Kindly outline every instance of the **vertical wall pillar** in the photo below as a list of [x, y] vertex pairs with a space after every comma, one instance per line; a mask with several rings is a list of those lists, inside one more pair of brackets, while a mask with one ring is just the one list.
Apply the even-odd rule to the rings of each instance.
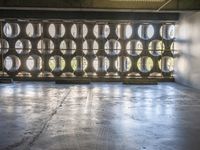
[[82, 76], [84, 75], [83, 64], [83, 58], [84, 54], [82, 50], [83, 48], [83, 23], [79, 22], [76, 23], [77, 32], [77, 36], [75, 40], [76, 41], [77, 49], [75, 54], [76, 54], [77, 67], [74, 73], [76, 76]]
[[97, 68], [97, 72], [98, 76], [102, 77], [105, 76], [107, 71], [105, 59], [107, 58], [105, 57], [106, 55], [104, 47], [106, 41], [105, 32], [105, 27], [106, 23], [102, 22], [101, 22], [97, 24], [98, 26], [98, 34], [97, 41], [99, 45], [99, 49], [97, 53], [97, 59], [98, 63]]
[[116, 29], [117, 25], [113, 23], [109, 23], [110, 31], [110, 33], [108, 37], [109, 47], [109, 48], [107, 56], [109, 60], [109, 62], [108, 75], [113, 76], [117, 75], [117, 70], [116, 66], [117, 54], [116, 52], [118, 48], [117, 41], [118, 38], [116, 34]]
[[124, 77], [126, 73], [127, 67], [126, 54], [126, 50], [125, 52], [126, 48], [126, 28], [127, 24], [122, 24], [124, 23], [120, 24], [120, 29], [119, 27], [120, 31], [119, 29], [120, 36], [119, 39], [121, 46], [121, 50], [119, 56], [119, 73], [121, 77]]

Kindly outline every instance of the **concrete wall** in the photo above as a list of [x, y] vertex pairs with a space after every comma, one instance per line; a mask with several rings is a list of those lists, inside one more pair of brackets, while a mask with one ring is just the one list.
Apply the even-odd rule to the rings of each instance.
[[196, 88], [200, 89], [200, 11], [196, 13], [184, 14], [180, 19], [180, 23], [177, 34], [178, 43], [176, 48], [180, 51], [178, 51], [179, 56], [176, 58], [175, 63], [175, 78], [176, 82], [186, 85]]

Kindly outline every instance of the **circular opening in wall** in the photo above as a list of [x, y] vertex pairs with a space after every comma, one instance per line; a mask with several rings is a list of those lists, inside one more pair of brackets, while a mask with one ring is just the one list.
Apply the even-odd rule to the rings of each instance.
[[88, 28], [87, 28], [86, 24], [83, 24], [83, 38], [85, 38], [88, 32]]
[[32, 47], [31, 42], [29, 40], [25, 39], [20, 39], [22, 40], [17, 40], [17, 42], [15, 44], [15, 48], [17, 53], [20, 54], [25, 54], [29, 53]]
[[132, 33], [132, 29], [131, 25], [127, 24], [119, 24], [118, 26], [117, 24], [116, 31], [116, 35], [117, 35], [119, 39], [129, 39], [131, 37]]
[[[100, 35], [99, 30], [99, 25], [96, 24], [93, 29], [93, 33], [96, 38], [99, 38], [100, 37], [99, 33]], [[101, 35], [101, 37], [102, 37], [102, 36]]]
[[75, 39], [77, 36], [77, 28], [76, 24], [73, 24], [71, 27], [71, 34]]
[[21, 61], [20, 60], [17, 56], [11, 55], [12, 56], [7, 56], [4, 61], [4, 66], [6, 69], [7, 70], [11, 72], [14, 72], [18, 70], [21, 65]]
[[162, 54], [165, 48], [165, 46], [163, 42], [159, 40], [154, 40], [150, 42], [148, 47], [149, 51], [151, 54], [151, 55], [156, 56], [158, 56]]
[[93, 29], [93, 32], [96, 38], [107, 38], [110, 33], [110, 29], [109, 26], [104, 23], [100, 24], [96, 24]]
[[154, 29], [153, 25], [149, 24], [143, 24], [139, 26], [138, 29], [138, 33], [139, 37], [145, 40], [150, 39], [153, 37], [154, 33]]
[[127, 25], [126, 26], [126, 37], [128, 40], [131, 36], [133, 32], [132, 26], [129, 24]]
[[107, 38], [109, 36], [110, 32], [110, 27], [107, 25], [105, 25], [104, 28], [104, 37]]
[[146, 56], [144, 56], [140, 58], [139, 59], [137, 63], [137, 66], [140, 71], [144, 73], [150, 72], [152, 70], [153, 66], [153, 62], [151, 58]]
[[81, 23], [77, 23], [79, 24], [73, 24], [71, 28], [71, 33], [74, 38], [85, 38], [88, 32], [88, 29], [86, 25]]
[[[170, 49], [174, 55], [181, 53], [180, 52], [180, 47], [181, 47], [180, 43], [176, 42], [173, 42], [170, 47]], [[183, 50], [183, 49], [182, 48], [182, 50]]]
[[62, 53], [66, 55], [70, 55], [74, 54], [74, 53], [76, 50], [76, 44], [73, 40], [65, 39], [67, 40], [63, 40], [60, 44], [60, 49]]
[[44, 40], [40, 40], [37, 45], [38, 51], [41, 53], [48, 54], [52, 53], [54, 49], [54, 45], [52, 41], [49, 39], [42, 39]]
[[109, 55], [114, 55], [119, 54], [121, 49], [121, 45], [119, 41], [112, 39], [110, 40], [108, 40], [105, 44], [104, 49], [105, 47], [105, 52]]
[[65, 28], [63, 24], [50, 24], [48, 30], [50, 36], [54, 38], [60, 38], [64, 36], [65, 32]]
[[141, 41], [136, 40], [132, 40], [128, 42], [126, 46], [126, 49], [129, 55], [136, 56], [140, 55], [143, 49], [143, 46]]
[[97, 41], [92, 39], [88, 39], [90, 40], [85, 40], [83, 43], [83, 47], [82, 45], [83, 49], [83, 52], [86, 54], [96, 54], [98, 50], [99, 47]]
[[4, 39], [0, 39], [0, 53], [1, 55], [3, 51], [3, 54], [6, 54], [7, 53], [9, 49], [9, 45], [7, 41]]
[[107, 71], [107, 70], [109, 66], [109, 61], [107, 57], [101, 56], [99, 56], [95, 58], [93, 62], [93, 66], [95, 70], [99, 72], [103, 72]]
[[162, 58], [159, 62], [159, 67], [162, 71], [167, 73], [173, 71], [174, 69], [174, 59], [173, 58], [168, 56], [166, 56], [162, 57]]
[[12, 38], [17, 37], [18, 36], [20, 32], [20, 28], [18, 24], [16, 23], [6, 23], [3, 28], [4, 35], [7, 37]]
[[169, 24], [164, 24], [166, 25], [162, 25], [160, 29], [160, 34], [163, 39], [169, 40], [174, 38], [175, 36], [175, 25]]
[[49, 66], [52, 71], [57, 72], [64, 70], [65, 66], [65, 61], [63, 57], [57, 55], [52, 57], [49, 59]]
[[32, 70], [34, 66], [34, 60], [32, 56], [29, 56], [26, 61], [26, 67], [29, 69], [27, 70]]
[[26, 27], [26, 34], [30, 37], [40, 37], [41, 36], [42, 28], [40, 23], [29, 23]]
[[71, 66], [74, 71], [84, 71], [86, 69], [87, 65], [87, 59], [85, 57], [79, 56], [77, 56], [73, 58], [71, 62]]
[[122, 72], [126, 72], [129, 71], [132, 65], [131, 59], [128, 57], [118, 57], [115, 63], [115, 65], [118, 71]]
[[36, 55], [31, 55], [33, 56], [29, 56], [26, 61], [26, 65], [29, 71], [40, 71], [42, 67], [42, 61], [41, 57]]
[[121, 24], [118, 24], [115, 31], [118, 38], [124, 38], [125, 30], [124, 32], [123, 28]]

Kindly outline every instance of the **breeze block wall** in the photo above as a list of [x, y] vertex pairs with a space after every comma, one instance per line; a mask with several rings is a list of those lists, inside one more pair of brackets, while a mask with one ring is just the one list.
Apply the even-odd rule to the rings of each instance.
[[25, 78], [23, 77], [37, 79], [48, 78], [53, 79], [71, 77], [98, 78], [163, 78], [168, 79], [173, 78], [173, 63], [175, 50], [174, 47], [174, 37], [176, 22], [172, 21], [151, 21], [129, 20], [124, 21], [118, 20], [78, 20], [64, 20], [66, 19], [56, 20], [49, 19], [45, 20], [29, 19], [19, 20], [5, 19], [0, 22], [1, 31], [0, 46], [0, 77]]

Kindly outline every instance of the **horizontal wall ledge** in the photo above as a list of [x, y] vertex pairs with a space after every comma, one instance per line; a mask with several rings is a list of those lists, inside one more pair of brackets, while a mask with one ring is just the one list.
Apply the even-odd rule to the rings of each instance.
[[39, 82], [41, 81], [48, 82], [52, 81], [51, 82], [59, 81], [63, 82], [61, 81], [84, 81], [89, 83], [90, 82], [135, 82], [133, 81], [141, 82], [145, 82], [143, 81], [147, 82], [149, 79], [149, 81], [162, 82], [174, 82], [174, 78], [173, 77], [167, 78], [106, 78], [100, 77], [96, 78], [82, 77], [70, 77], [62, 78], [58, 77], [54, 78], [45, 77], [37, 78], [18, 77], [14, 77], [13, 80], [16, 81], [37, 81], [35, 82], [39, 81]]

